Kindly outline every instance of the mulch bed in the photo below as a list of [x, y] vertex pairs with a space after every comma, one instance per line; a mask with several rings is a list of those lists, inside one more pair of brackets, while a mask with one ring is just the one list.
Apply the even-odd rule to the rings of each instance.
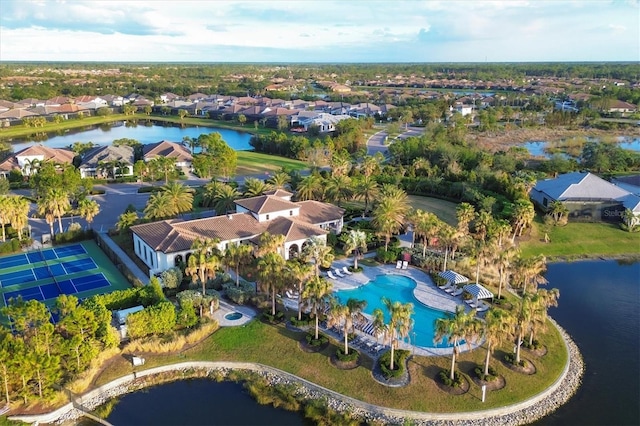
[[498, 390], [503, 388], [506, 386], [506, 382], [505, 377], [501, 375], [497, 376], [494, 380], [489, 381], [485, 381], [481, 380], [474, 375], [472, 375], [472, 379], [474, 383], [480, 387], [486, 384], [486, 389], [490, 391]]
[[505, 366], [513, 371], [528, 375], [532, 375], [536, 373], [536, 368], [534, 364], [529, 360], [523, 358], [524, 361], [526, 361], [526, 366], [522, 367], [503, 360], [503, 363]]
[[343, 370], [349, 370], [357, 368], [360, 364], [361, 354], [356, 360], [352, 361], [340, 361], [334, 353], [329, 359], [332, 365], [337, 368]]
[[410, 377], [408, 369], [408, 357], [405, 361], [405, 365], [404, 374], [398, 377], [394, 377], [387, 379], [382, 372], [378, 361], [375, 361], [375, 365], [372, 374], [374, 379], [381, 384], [391, 387], [403, 387], [409, 384], [410, 380]]
[[547, 354], [547, 347], [545, 346], [539, 347], [541, 348], [531, 350], [525, 347], [521, 348], [528, 353], [529, 353], [537, 357], [541, 357]]
[[439, 389], [451, 395], [457, 396], [458, 395], [462, 395], [468, 392], [470, 388], [470, 383], [466, 376], [463, 376], [463, 381], [461, 386], [448, 386], [441, 382], [439, 377], [435, 377], [435, 382]]

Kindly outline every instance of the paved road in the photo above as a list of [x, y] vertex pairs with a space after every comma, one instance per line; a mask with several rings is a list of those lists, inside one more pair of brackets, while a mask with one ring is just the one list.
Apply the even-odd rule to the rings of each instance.
[[[388, 149], [388, 144], [384, 144], [387, 142], [388, 133], [384, 130], [383, 130], [376, 133], [370, 137], [367, 141], [367, 155], [374, 155], [379, 152], [386, 156]], [[424, 128], [416, 127], [409, 127], [402, 133], [396, 139], [405, 139], [409, 137], [415, 136], [419, 136], [424, 133]]]

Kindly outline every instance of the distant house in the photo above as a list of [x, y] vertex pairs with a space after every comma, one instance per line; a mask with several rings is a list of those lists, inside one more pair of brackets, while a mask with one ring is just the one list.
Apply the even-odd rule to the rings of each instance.
[[49, 161], [60, 164], [72, 164], [74, 158], [76, 154], [70, 150], [62, 148], [50, 148], [39, 144], [25, 148], [14, 154], [0, 164], [0, 176], [7, 177], [12, 170], [16, 170], [26, 176], [36, 173], [38, 168], [42, 162]]
[[82, 160], [78, 168], [82, 178], [94, 177], [98, 178], [107, 179], [133, 175], [134, 154], [134, 150], [131, 146], [123, 145], [119, 146], [107, 145], [97, 147], [92, 149], [83, 155]]
[[173, 219], [132, 226], [134, 250], [136, 254], [150, 269], [151, 275], [165, 270], [187, 260], [190, 255], [193, 242], [198, 238], [209, 238], [219, 240], [218, 247], [222, 251], [232, 244], [257, 244], [260, 235], [266, 232], [285, 236], [285, 242], [280, 253], [286, 259], [297, 256], [310, 238], [318, 238], [326, 242], [326, 235], [331, 231], [338, 233], [342, 230], [344, 210], [331, 204], [314, 201], [292, 202], [290, 192], [278, 190], [261, 196], [236, 200], [236, 212], [214, 217], [192, 220]]
[[619, 221], [625, 209], [630, 209], [636, 216], [640, 216], [640, 197], [628, 191], [589, 172], [574, 172], [561, 175], [556, 178], [538, 181], [534, 188], [530, 192], [530, 197], [537, 206], [544, 211], [548, 210], [552, 202], [560, 201], [569, 209], [569, 219], [593, 221]]
[[178, 143], [165, 140], [157, 142], [143, 145], [143, 160], [146, 162], [150, 161], [157, 157], [161, 157], [174, 158], [176, 161], [176, 167], [191, 169], [193, 158], [190, 150], [183, 145]]
[[633, 104], [626, 102], [618, 100], [614, 100], [608, 105], [607, 112], [612, 113], [618, 113], [623, 114], [637, 112], [637, 106]]
[[326, 113], [316, 113], [310, 116], [307, 111], [301, 117], [298, 113], [297, 123], [305, 129], [307, 132], [311, 126], [316, 126], [320, 133], [325, 133], [335, 131], [336, 127], [335, 127], [338, 122], [346, 119], [352, 119], [351, 115], [334, 115]]

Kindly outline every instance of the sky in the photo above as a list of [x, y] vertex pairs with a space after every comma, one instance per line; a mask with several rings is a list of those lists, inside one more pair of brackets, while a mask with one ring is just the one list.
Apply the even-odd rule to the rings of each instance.
[[0, 0], [0, 61], [199, 62], [322, 62], [333, 63], [406, 62], [511, 62], [640, 61], [640, 0], [513, 0], [495, 1], [473, 0], [456, 1], [448, 0], [345, 0], [337, 1], [321, 0], [185, 1], [177, 0], [123, 1], [113, 0]]

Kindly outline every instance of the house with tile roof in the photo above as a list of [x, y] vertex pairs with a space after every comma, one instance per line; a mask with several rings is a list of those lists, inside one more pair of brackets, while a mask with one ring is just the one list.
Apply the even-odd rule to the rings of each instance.
[[37, 165], [45, 161], [50, 161], [59, 164], [72, 164], [73, 160], [76, 155], [73, 151], [63, 148], [50, 148], [39, 144], [27, 147], [12, 155], [0, 164], [0, 176], [7, 177], [12, 170], [16, 170], [26, 176], [30, 175], [37, 172]]
[[620, 221], [625, 208], [631, 210], [635, 216], [640, 217], [640, 197], [619, 186], [588, 172], [574, 172], [561, 175], [555, 178], [538, 181], [529, 194], [533, 202], [543, 211], [547, 211], [552, 202], [561, 201], [569, 210], [569, 219], [591, 221]]
[[330, 232], [338, 233], [342, 231], [344, 210], [334, 205], [315, 201], [291, 202], [292, 193], [282, 190], [275, 190], [259, 196], [237, 200], [235, 212], [213, 217], [192, 220], [174, 219], [136, 225], [132, 227], [134, 250], [136, 254], [150, 269], [151, 276], [186, 261], [191, 252], [192, 245], [195, 240], [207, 238], [217, 240], [219, 249], [224, 250], [231, 244], [248, 244], [257, 245], [260, 235], [266, 232], [285, 236], [283, 251], [284, 258], [288, 259], [298, 256], [307, 242], [314, 237], [326, 242], [326, 235]]
[[178, 143], [164, 140], [158, 142], [149, 144], [144, 144], [142, 149], [143, 159], [146, 162], [150, 161], [159, 156], [164, 157], [176, 159], [176, 167], [191, 169], [193, 158], [189, 149], [183, 145]]
[[78, 169], [82, 178], [94, 177], [101, 178], [112, 178], [124, 176], [133, 176], [134, 152], [133, 147], [126, 145], [115, 146], [111, 145], [95, 147], [84, 154]]

